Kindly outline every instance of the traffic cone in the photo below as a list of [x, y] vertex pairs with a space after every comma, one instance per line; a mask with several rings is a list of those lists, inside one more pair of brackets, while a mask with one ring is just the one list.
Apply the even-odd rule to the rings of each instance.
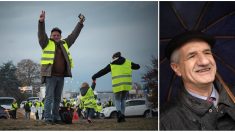
[[74, 110], [72, 122], [74, 123], [79, 121], [79, 117], [77, 112], [75, 111]]

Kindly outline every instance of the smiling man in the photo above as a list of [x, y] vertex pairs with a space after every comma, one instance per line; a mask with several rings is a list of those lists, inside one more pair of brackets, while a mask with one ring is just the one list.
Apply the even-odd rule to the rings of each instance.
[[69, 51], [70, 47], [75, 43], [75, 41], [78, 37], [83, 27], [83, 22], [85, 21], [85, 17], [83, 15], [79, 15], [80, 20], [79, 21], [70, 35], [69, 35], [64, 39], [62, 39], [62, 31], [58, 28], [56, 27], [51, 30], [51, 34], [49, 39], [48, 37], [45, 30], [45, 18], [46, 16], [45, 11], [42, 11], [39, 17], [38, 26], [38, 35], [39, 43], [42, 49], [41, 68], [41, 76], [43, 85], [45, 83], [46, 88], [45, 95], [45, 111], [44, 115], [45, 119], [45, 123], [46, 125], [51, 124], [61, 124], [62, 122], [60, 118], [59, 111], [59, 106], [61, 101], [61, 97], [64, 85], [64, 78], [67, 77], [72, 77], [71, 67], [72, 69], [73, 67], [73, 60], [71, 55]]
[[212, 48], [215, 42], [214, 38], [206, 34], [196, 31], [188, 31], [184, 33], [179, 35], [178, 35], [172, 39], [169, 43], [166, 48], [166, 56], [170, 61], [170, 66], [177, 76], [181, 77], [182, 81], [182, 86], [181, 91], [179, 95], [175, 100], [170, 102], [165, 106], [161, 109], [160, 122], [160, 129], [163, 130], [235, 130], [235, 105], [230, 98], [223, 87], [220, 83], [215, 77], [217, 69], [215, 61], [213, 57], [211, 48]]

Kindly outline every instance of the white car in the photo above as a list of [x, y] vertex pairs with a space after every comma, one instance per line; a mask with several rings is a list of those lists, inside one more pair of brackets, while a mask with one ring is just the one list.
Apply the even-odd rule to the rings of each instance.
[[[150, 111], [146, 104], [146, 100], [144, 99], [134, 99], [132, 100], [128, 100], [126, 101], [125, 116], [140, 116], [149, 117], [150, 115]], [[112, 107], [107, 107], [102, 110], [101, 113], [101, 117], [110, 118], [116, 118], [117, 116], [117, 111], [115, 106], [110, 106]]]
[[22, 101], [20, 105], [20, 108], [24, 108], [24, 106], [27, 101]]

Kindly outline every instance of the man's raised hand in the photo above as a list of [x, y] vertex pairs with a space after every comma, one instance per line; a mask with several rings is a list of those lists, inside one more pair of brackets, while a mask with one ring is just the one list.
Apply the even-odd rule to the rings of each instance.
[[42, 11], [40, 15], [39, 21], [42, 22], [44, 22], [45, 18], [45, 11]]
[[80, 23], [83, 23], [85, 20], [85, 16], [81, 14], [78, 15], [80, 16], [78, 16], [80, 20]]

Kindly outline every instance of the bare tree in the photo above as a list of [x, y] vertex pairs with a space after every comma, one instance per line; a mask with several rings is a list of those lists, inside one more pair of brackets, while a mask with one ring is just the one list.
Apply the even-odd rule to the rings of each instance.
[[24, 59], [20, 61], [17, 65], [16, 75], [18, 79], [22, 84], [22, 86], [33, 86], [33, 91], [37, 91], [39, 90], [40, 82], [40, 64], [38, 64], [29, 59]]
[[158, 85], [158, 62], [156, 58], [154, 56], [152, 59], [152, 65], [151, 67], [147, 67], [148, 69], [148, 70], [144, 75], [142, 78], [146, 84], [145, 85], [145, 86], [148, 90], [149, 91], [148, 98], [149, 101], [154, 103], [155, 106], [157, 106], [158, 98], [158, 89], [157, 91]]
[[18, 82], [16, 75], [15, 77], [16, 67], [11, 60], [10, 62], [4, 63], [0, 66], [0, 96], [11, 96], [17, 99], [18, 100], [22, 98], [22, 94], [21, 94], [19, 89], [18, 88], [18, 87], [20, 84], [19, 80]]

